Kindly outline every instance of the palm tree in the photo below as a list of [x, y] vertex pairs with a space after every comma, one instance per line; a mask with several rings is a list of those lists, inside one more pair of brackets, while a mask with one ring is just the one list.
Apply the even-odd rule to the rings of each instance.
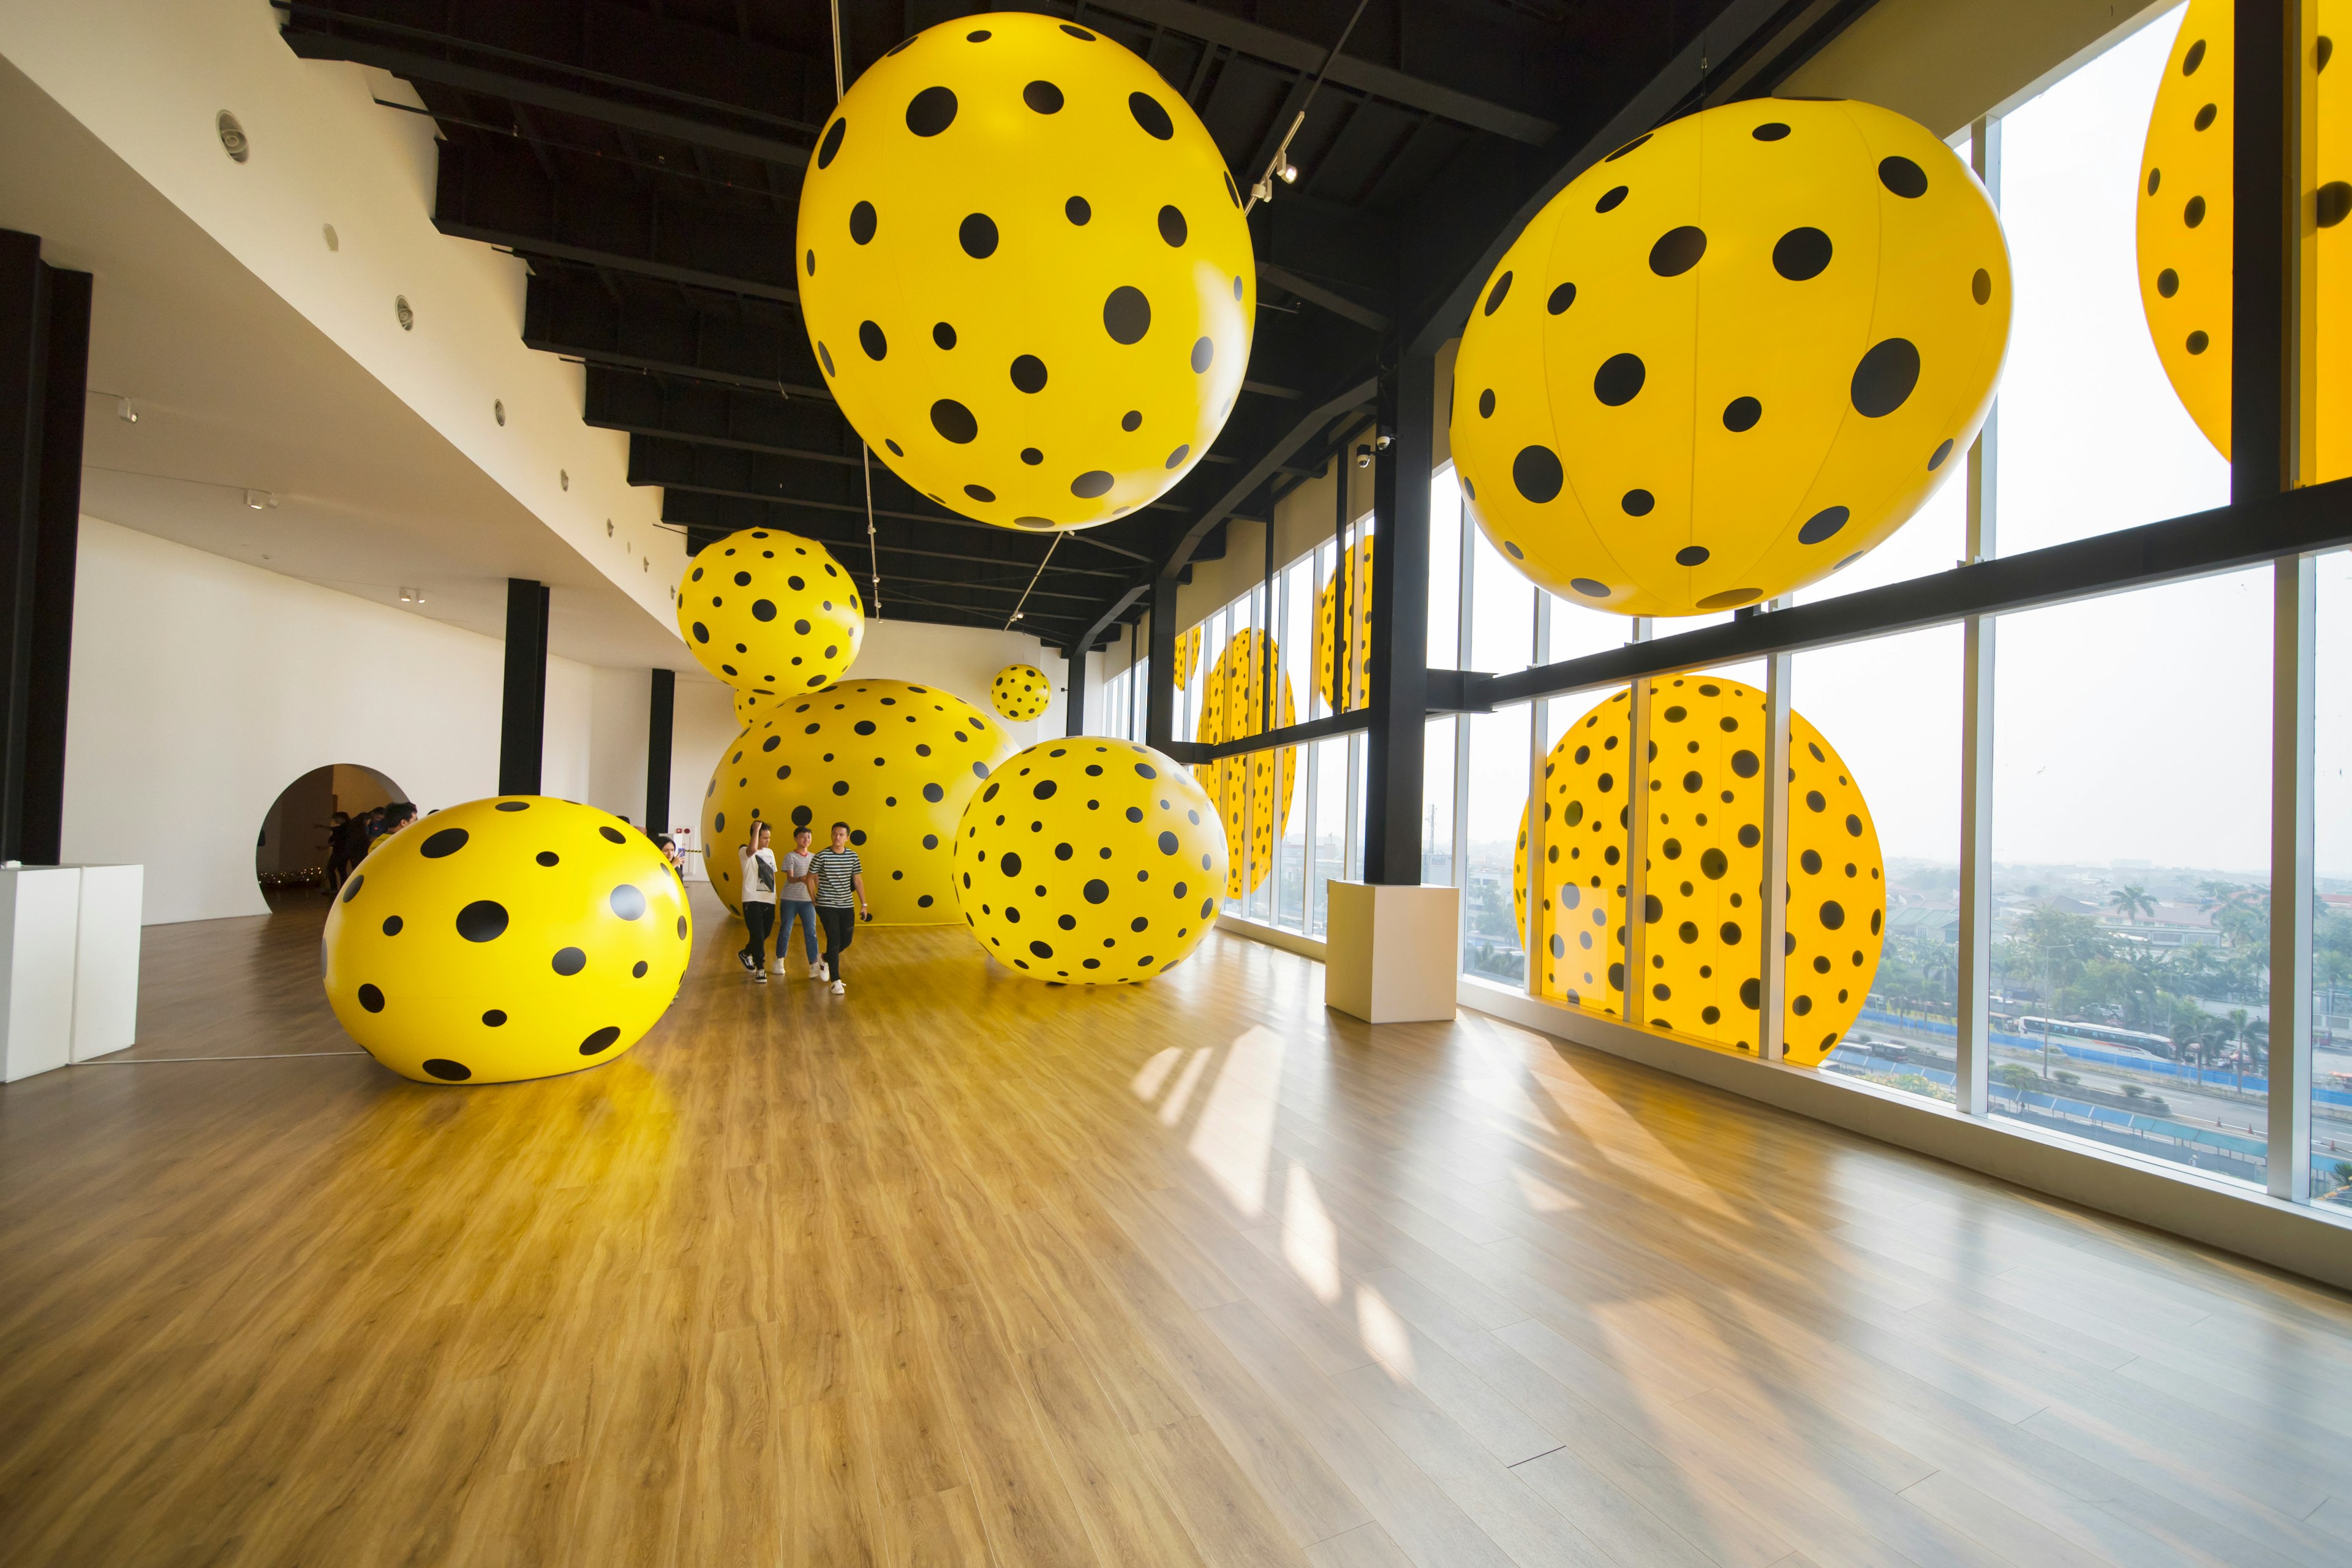
[[2127, 885], [2110, 893], [2109, 902], [2128, 923], [2136, 923], [2142, 915], [2152, 921], [2156, 910], [2156, 903], [2142, 886]]

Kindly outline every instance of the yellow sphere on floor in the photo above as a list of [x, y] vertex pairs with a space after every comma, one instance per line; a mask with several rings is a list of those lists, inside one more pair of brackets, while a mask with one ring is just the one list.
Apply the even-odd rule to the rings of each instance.
[[1160, 497], [1200, 461], [1229, 416], [1249, 360], [1255, 317], [1255, 262], [1238, 192], [1214, 143], [1182, 96], [1143, 60], [1093, 28], [1031, 13], [999, 12], [945, 22], [909, 37], [862, 74], [824, 128], [799, 194], [801, 307], [830, 392], [878, 458], [932, 500], [988, 523], [1038, 531], [1083, 527], [1129, 512]]
[[[1193, 775], [1213, 800], [1224, 827], [1229, 866], [1224, 895], [1236, 899], [1263, 883], [1273, 863], [1274, 848], [1286, 826], [1297, 771], [1297, 747], [1284, 747], [1194, 765]], [[1269, 726], [1267, 679], [1279, 656], [1272, 638], [1253, 628], [1236, 633], [1210, 672], [1196, 732], [1199, 743], [1213, 744], [1239, 740], [1297, 721], [1286, 671], [1276, 675], [1276, 700]], [[1234, 847], [1248, 845], [1248, 856], [1236, 858]]]
[[712, 888], [731, 911], [740, 914], [739, 854], [753, 819], [770, 822], [779, 850], [791, 848], [793, 827], [810, 826], [816, 849], [829, 846], [832, 822], [848, 822], [876, 921], [887, 924], [950, 923], [956, 917], [950, 886], [953, 832], [966, 801], [1013, 747], [1003, 729], [968, 702], [939, 689], [889, 679], [849, 681], [770, 709], [725, 751], [707, 791], [700, 822]]
[[956, 895], [966, 921], [989, 954], [1033, 979], [1084, 984], [1127, 984], [1164, 973], [1195, 950], [1215, 921], [1216, 889], [1225, 878], [1225, 851], [1213, 805], [1181, 765], [1149, 747], [1116, 739], [1078, 737], [1039, 742], [1008, 759], [968, 803], [956, 835]]
[[[1763, 691], [1748, 684], [1696, 674], [1653, 682], [1650, 700], [1651, 782], [1643, 989], [1646, 1023], [1754, 1051], [1758, 1034], [1765, 717]], [[1834, 749], [1803, 716], [1792, 713], [1784, 1039], [1788, 1062], [1817, 1066], [1860, 1016], [1884, 947], [1885, 889], [1882, 852], [1866, 800]], [[1546, 771], [1544, 851], [1548, 936], [1540, 961], [1545, 994], [1622, 1016], [1624, 1007], [1625, 824], [1629, 694], [1622, 689], [1571, 723], [1551, 752]], [[1526, 930], [1528, 833], [1523, 811], [1513, 886], [1520, 931]]]
[[330, 910], [323, 940], [326, 994], [340, 1023], [380, 1064], [419, 1082], [497, 1083], [556, 1075], [606, 1062], [632, 1047], [661, 1016], [676, 995], [692, 948], [685, 886], [652, 841], [611, 813], [556, 799], [518, 795], [476, 801], [437, 812], [379, 843], [345, 883]]
[[[2234, 104], [2234, 5], [2231, 0], [2191, 0], [2174, 40], [2151, 112], [2137, 192], [2137, 266], [2144, 312], [2159, 358], [2177, 394], [2200, 428], [2226, 458], [2231, 452]], [[2331, 479], [2352, 473], [2352, 326], [2343, 307], [2352, 269], [2352, 70], [2334, 71], [2320, 64], [2315, 74], [2316, 156], [2303, 180], [2301, 201], [2315, 223], [2315, 264], [2324, 300], [2316, 317], [2314, 478]], [[2318, 0], [2314, 65], [2333, 57], [2335, 40], [2352, 35], [2352, 0]]]
[[1017, 663], [1001, 668], [992, 682], [991, 701], [999, 715], [1011, 721], [1033, 721], [1045, 711], [1051, 700], [1051, 685], [1041, 670], [1030, 664]]
[[856, 657], [863, 640], [865, 615], [856, 585], [821, 543], [782, 530], [751, 528], [724, 537], [690, 557], [677, 595], [677, 618], [688, 650], [710, 673], [740, 691], [790, 695], [821, 688], [838, 679]]
[[[1351, 670], [1349, 708], [1360, 709], [1369, 704], [1372, 563], [1373, 540], [1366, 537], [1349, 551], [1349, 567], [1344, 584], [1347, 595], [1348, 647], [1345, 659]], [[1334, 668], [1332, 632], [1336, 577], [1326, 580], [1317, 594], [1312, 656], [1316, 687], [1327, 705], [1334, 703]]]
[[1580, 175], [1528, 224], [1482, 288], [1462, 341], [1451, 395], [1452, 445], [1467, 507], [1491, 542], [1538, 584], [1570, 601], [1633, 616], [1683, 616], [1753, 604], [1819, 580], [1889, 536], [1957, 469], [1988, 412], [2006, 346], [2011, 311], [2009, 258], [1993, 207], [1968, 168], [1932, 132], [1896, 113], [1860, 102], [1751, 100], [1700, 111], [1635, 139]]

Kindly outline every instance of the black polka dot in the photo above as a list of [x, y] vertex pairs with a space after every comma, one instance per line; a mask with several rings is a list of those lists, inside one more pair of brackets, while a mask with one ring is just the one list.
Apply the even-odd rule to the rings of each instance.
[[2201, 225], [2206, 214], [2206, 201], [2200, 195], [2191, 197], [2184, 206], [2183, 220], [2187, 226], [2194, 228]]
[[1822, 229], [1801, 226], [1786, 232], [1775, 245], [1772, 259], [1775, 269], [1782, 278], [1791, 281], [1807, 281], [1818, 276], [1829, 266], [1834, 248], [1829, 237]]
[[1171, 831], [1162, 831], [1158, 837], [1158, 847], [1164, 855], [1173, 855], [1178, 852], [1180, 845], [1177, 836]]
[[464, 828], [449, 827], [436, 831], [424, 840], [420, 847], [420, 854], [426, 858], [441, 858], [455, 853], [468, 842], [468, 834]]
[[774, 619], [778, 610], [772, 601], [762, 598], [754, 601], [751, 608], [755, 619], [764, 623]]
[[1654, 274], [1662, 277], [1677, 276], [1691, 269], [1703, 258], [1707, 243], [1704, 231], [1694, 226], [1681, 226], [1668, 231], [1654, 243], [1648, 262]]
[[2179, 283], [2179, 275], [2175, 269], [2168, 268], [2159, 272], [2157, 280], [2157, 289], [2161, 298], [2171, 299], [2178, 293]]
[[456, 929], [462, 938], [472, 942], [485, 942], [496, 939], [508, 928], [509, 915], [504, 906], [493, 900], [484, 900], [467, 903], [456, 917]]
[[845, 119], [836, 119], [829, 129], [821, 142], [816, 159], [817, 167], [821, 170], [828, 167], [840, 150], [845, 132]]
[[1596, 202], [1594, 210], [1598, 213], [1606, 213], [1612, 211], [1623, 202], [1629, 193], [1629, 187], [1620, 184], [1607, 192]]
[[1170, 455], [1165, 463], [1165, 468], [1172, 470], [1181, 465], [1190, 455], [1190, 447], [1189, 443], [1179, 445]]
[[830, 354], [828, 346], [821, 341], [816, 345], [822, 364], [827, 376], [837, 374]]
[[1884, 417], [1902, 406], [1916, 387], [1922, 367], [1917, 347], [1905, 338], [1892, 337], [1881, 341], [1865, 353], [1853, 374], [1850, 391], [1853, 407], [1866, 418]]
[[1113, 476], [1104, 470], [1090, 470], [1081, 474], [1071, 482], [1072, 494], [1082, 499], [1095, 499], [1108, 493], [1114, 484]]
[[1799, 531], [1800, 542], [1807, 544], [1818, 543], [1830, 538], [1838, 532], [1849, 519], [1850, 510], [1843, 506], [1832, 506], [1816, 513], [1802, 525]]
[[1826, 901], [1822, 905], [1819, 912], [1822, 924], [1828, 930], [1839, 930], [1844, 922], [1845, 916], [1842, 906], [1834, 901]]
[[551, 960], [551, 967], [558, 975], [571, 976], [579, 973], [585, 967], [586, 956], [582, 949], [572, 946], [567, 946], [556, 952]]
[[2200, 132], [2210, 129], [2217, 118], [2218, 110], [2216, 104], [2209, 102], [2201, 107], [2196, 113], [2193, 122], [2194, 129]]
[[2333, 227], [2343, 222], [2347, 216], [2352, 216], [2352, 183], [2337, 180], [2322, 184], [2316, 194], [2316, 222], [2320, 228]]
[[1953, 439], [1948, 438], [1932, 452], [1927, 463], [1927, 469], [1932, 472], [1937, 469], [1949, 456], [1954, 445]]
[[363, 984], [357, 988], [356, 997], [362, 1008], [371, 1014], [383, 1012], [385, 1005], [385, 999], [381, 990], [372, 984]]
[[1605, 584], [1589, 578], [1577, 577], [1571, 579], [1570, 585], [1573, 591], [1584, 596], [1598, 599], [1606, 599], [1610, 591]]
[[1141, 290], [1131, 286], [1122, 285], [1113, 289], [1107, 298], [1103, 310], [1104, 325], [1110, 338], [1122, 344], [1132, 344], [1140, 341], [1150, 330], [1151, 313], [1150, 302]]
[[1027, 83], [1023, 89], [1023, 100], [1027, 107], [1037, 113], [1050, 115], [1058, 112], [1065, 105], [1065, 95], [1056, 85], [1049, 81], [1039, 79]]
[[2206, 53], [2206, 41], [2199, 38], [2190, 47], [2184, 57], [2181, 67], [2181, 74], [2185, 77], [2194, 74], [2201, 64]]
[[1169, 112], [1155, 98], [1146, 92], [1137, 91], [1129, 95], [1129, 107], [1137, 123], [1154, 139], [1167, 142], [1174, 135], [1174, 125]]
[[605, 1026], [590, 1034], [582, 1043], [579, 1049], [583, 1056], [597, 1055], [609, 1048], [619, 1040], [621, 1031], [616, 1026]]
[[625, 836], [618, 829], [609, 826], [599, 826], [599, 834], [608, 841], [616, 845], [626, 843]]
[[943, 791], [940, 785], [935, 783], [924, 784], [922, 791], [925, 800], [935, 805], [943, 799]]
[[1172, 247], [1180, 247], [1186, 243], [1188, 233], [1187, 222], [1181, 211], [1172, 205], [1161, 206], [1158, 215], [1158, 229], [1164, 242]]
[[1044, 462], [1044, 455], [1041, 450], [1034, 447], [1025, 447], [1018, 454], [1022, 462], [1029, 466], [1036, 466]]
[[878, 216], [871, 202], [862, 200], [855, 205], [850, 215], [849, 226], [851, 237], [856, 243], [862, 246], [871, 242], [877, 231]]
[[421, 1064], [424, 1071], [435, 1078], [447, 1081], [465, 1081], [472, 1077], [471, 1069], [460, 1063], [446, 1058], [428, 1058]]
[[1678, 551], [1675, 558], [1678, 564], [1686, 567], [1694, 567], [1703, 563], [1709, 558], [1710, 552], [1703, 546], [1692, 545]]
[[998, 247], [999, 237], [995, 222], [984, 214], [973, 213], [964, 218], [959, 227], [959, 241], [964, 251], [973, 258], [985, 258], [992, 255]]
[[1974, 273], [1971, 281], [1971, 296], [1978, 304], [1982, 305], [1990, 300], [1991, 290], [1991, 281], [1990, 274], [1986, 269], [1979, 268]]
[[386, 918], [382, 925], [383, 933], [388, 936], [397, 935], [404, 926], [404, 919], [396, 914]]
[[493, 1008], [486, 1011], [481, 1016], [481, 1022], [485, 1026], [493, 1027], [502, 1026], [508, 1020], [508, 1015], [504, 1010]]
[[2210, 345], [2209, 335], [2201, 330], [2189, 332], [2184, 345], [2188, 353], [2193, 355], [2202, 354]]
[[[530, 809], [530, 801], [509, 800], [498, 803], [494, 808], [500, 812], [516, 812]], [[698, 579], [700, 574], [698, 569], [696, 574]]]
[[1223, 172], [1224, 185], [1228, 192], [1230, 203], [1236, 207], [1242, 206], [1237, 188], [1229, 172]]
[[637, 978], [642, 978], [648, 973], [649, 965], [646, 961], [640, 960], [632, 966], [632, 976]]
[[1646, 515], [1654, 509], [1655, 499], [1652, 492], [1637, 488], [1628, 490], [1621, 499], [1621, 506], [1627, 515], [1638, 517]]
[[1646, 377], [1646, 367], [1639, 357], [1630, 353], [1621, 353], [1611, 357], [1599, 367], [1593, 384], [1595, 397], [1606, 406], [1620, 406], [1629, 402], [1641, 391]]
[[610, 906], [616, 916], [626, 921], [635, 921], [644, 915], [648, 905], [642, 890], [634, 885], [623, 884], [614, 889], [609, 898]]
[[2160, 169], [2152, 167], [2149, 172], [2146, 186], [2147, 194], [2151, 196], [2157, 193], [2160, 185], [2161, 176]]
[[1089, 222], [1092, 215], [1089, 203], [1082, 196], [1073, 195], [1067, 199], [1065, 205], [1065, 213], [1069, 222], [1076, 226], [1084, 226]]
[[1013, 360], [1010, 368], [1011, 380], [1017, 389], [1025, 394], [1034, 394], [1042, 391], [1047, 384], [1048, 374], [1046, 366], [1042, 360], [1032, 354], [1023, 354]]
[[1098, 879], [1088, 879], [1082, 889], [1083, 896], [1089, 904], [1101, 904], [1108, 898], [1109, 890], [1106, 881]]
[[968, 444], [976, 438], [978, 428], [975, 417], [968, 407], [954, 399], [940, 399], [933, 404], [930, 410], [930, 419], [935, 429], [945, 439], [957, 444]]
[[1507, 270], [1496, 279], [1487, 293], [1483, 308], [1483, 314], [1491, 317], [1500, 306], [1507, 294], [1513, 279], [1513, 273]]
[[1722, 422], [1727, 429], [1734, 433], [1743, 433], [1754, 427], [1760, 419], [1762, 405], [1755, 397], [1743, 395], [1727, 404], [1722, 415]]
[[1751, 131], [1751, 136], [1760, 142], [1775, 142], [1786, 138], [1790, 133], [1790, 128], [1785, 122], [1769, 121], [1759, 125]]
[[1557, 497], [1564, 483], [1564, 470], [1558, 456], [1549, 447], [1531, 445], [1522, 448], [1514, 460], [1512, 473], [1515, 486], [1523, 498], [1536, 504], [1544, 504]]
[[1906, 199], [1915, 199], [1926, 194], [1928, 183], [1925, 171], [1911, 159], [1893, 154], [1880, 161], [1877, 172], [1881, 184], [1892, 194]]
[[932, 86], [922, 90], [910, 100], [905, 112], [907, 127], [917, 135], [928, 138], [943, 132], [954, 121], [959, 105], [952, 90], [943, 86]]
[[994, 492], [982, 486], [975, 484], [968, 484], [963, 487], [963, 492], [971, 500], [985, 503], [992, 502], [997, 499]]
[[885, 359], [887, 350], [887, 340], [884, 332], [877, 323], [868, 320], [861, 322], [858, 331], [859, 342], [869, 359], [879, 362]]
[[1213, 340], [1207, 336], [1202, 336], [1194, 343], [1190, 358], [1191, 368], [1197, 374], [1205, 372], [1213, 360], [1214, 347]]
[[1547, 300], [1548, 314], [1556, 315], [1563, 313], [1574, 301], [1577, 292], [1575, 283], [1564, 281], [1553, 289]]

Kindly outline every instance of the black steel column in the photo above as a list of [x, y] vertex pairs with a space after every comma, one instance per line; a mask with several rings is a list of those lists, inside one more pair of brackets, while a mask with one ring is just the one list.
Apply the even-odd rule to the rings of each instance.
[[1066, 734], [1073, 738], [1086, 734], [1085, 712], [1087, 648], [1078, 647], [1066, 653], [1067, 677], [1066, 693]]
[[1150, 600], [1150, 639], [1146, 701], [1146, 744], [1164, 751], [1173, 740], [1178, 582], [1174, 574], [1160, 574], [1153, 578]]
[[57, 859], [61, 822], [66, 700], [69, 669], [83, 395], [86, 376], [90, 279], [88, 274], [61, 272], [41, 263], [37, 237], [0, 230], [0, 858], [43, 862]]
[[2232, 503], [2241, 504], [2276, 497], [2286, 485], [2294, 455], [2286, 381], [2293, 366], [2290, 250], [2303, 216], [2287, 150], [2298, 48], [2294, 0], [2238, 0], [2234, 20], [2233, 282], [2231, 453]]
[[645, 828], [649, 837], [667, 831], [670, 810], [670, 790], [674, 738], [675, 672], [665, 668], [651, 670]]
[[500, 795], [537, 795], [541, 790], [543, 749], [549, 589], [534, 580], [509, 579], [509, 585], [499, 784]]
[[1433, 465], [1434, 359], [1411, 353], [1381, 381], [1378, 425], [1391, 443], [1375, 457], [1375, 520], [1370, 633], [1370, 653], [1369, 749], [1363, 872], [1370, 884], [1412, 885], [1421, 882], [1422, 811], [1426, 731], [1430, 482]]

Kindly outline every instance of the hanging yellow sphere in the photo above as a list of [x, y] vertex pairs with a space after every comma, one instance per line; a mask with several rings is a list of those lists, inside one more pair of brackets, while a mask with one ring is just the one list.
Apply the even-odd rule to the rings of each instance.
[[1211, 801], [1180, 765], [1149, 747], [1114, 739], [1080, 737], [1040, 742], [1006, 760], [965, 807], [956, 836], [956, 896], [973, 933], [990, 955], [1032, 979], [1082, 984], [1127, 984], [1163, 973], [1195, 950], [1215, 921], [1216, 887], [1225, 878], [1224, 846]]
[[712, 888], [730, 910], [740, 914], [738, 855], [754, 818], [769, 821], [780, 849], [790, 847], [794, 827], [810, 826], [817, 847], [829, 844], [831, 823], [845, 820], [863, 863], [867, 897], [877, 922], [887, 924], [949, 923], [955, 916], [949, 885], [954, 826], [971, 795], [1013, 747], [1004, 730], [967, 701], [938, 689], [884, 679], [865, 679], [812, 693], [769, 710], [726, 749], [706, 792], [700, 826]]
[[1574, 602], [1634, 616], [1685, 616], [1751, 604], [1816, 581], [1890, 535], [1957, 468], [1989, 409], [2007, 342], [2011, 308], [2009, 261], [1995, 212], [1969, 169], [1934, 134], [1898, 114], [1861, 102], [1752, 100], [1700, 111], [1636, 139], [1578, 177], [1531, 221], [1496, 268], [1473, 309], [1456, 361], [1451, 439], [1467, 507], [1491, 542], [1539, 584]]
[[[1346, 660], [1351, 670], [1349, 708], [1360, 709], [1369, 705], [1372, 563], [1373, 539], [1367, 537], [1349, 551], [1349, 566], [1346, 581], [1348, 630]], [[1335, 576], [1318, 590], [1312, 655], [1316, 686], [1327, 705], [1334, 704], [1334, 667], [1332, 639]]]
[[1198, 666], [1202, 636], [1202, 628], [1196, 626], [1179, 634], [1175, 640], [1174, 663], [1171, 673], [1173, 685], [1180, 689], [1187, 686]]
[[[1283, 747], [1195, 765], [1193, 774], [1215, 804], [1224, 826], [1229, 868], [1224, 896], [1236, 899], [1263, 883], [1273, 863], [1274, 847], [1286, 829], [1297, 772], [1297, 747]], [[1205, 745], [1238, 740], [1297, 722], [1297, 713], [1286, 672], [1275, 671], [1275, 691], [1270, 700], [1266, 681], [1279, 657], [1272, 638], [1257, 629], [1236, 632], [1209, 674], [1195, 739]], [[1248, 855], [1235, 858], [1234, 846], [1248, 845]]]
[[749, 529], [727, 535], [690, 557], [677, 595], [677, 620], [689, 651], [709, 672], [736, 689], [774, 695], [803, 692], [827, 686], [848, 668], [863, 642], [865, 614], [856, 586], [821, 543], [782, 530]]
[[[1649, 693], [1651, 819], [1649, 823], [1643, 1015], [1650, 1025], [1754, 1051], [1758, 1034], [1765, 695], [1739, 682], [1696, 675], [1654, 681]], [[1784, 1047], [1788, 1062], [1817, 1066], [1854, 1022], [1866, 1000], [1883, 949], [1885, 900], [1883, 856], [1867, 802], [1836, 752], [1807, 720], [1791, 713]], [[1624, 1006], [1625, 823], [1629, 693], [1621, 689], [1572, 723], [1550, 753], [1546, 772], [1544, 849], [1549, 952], [1540, 956], [1545, 994], [1622, 1016]], [[1528, 823], [1523, 810], [1513, 886], [1520, 930], [1526, 930]]]
[[995, 710], [1007, 721], [1024, 721], [1038, 718], [1045, 710], [1051, 700], [1051, 686], [1041, 670], [1029, 664], [1016, 662], [999, 670], [992, 682], [991, 698]]
[[828, 385], [852, 424], [895, 471], [935, 501], [985, 522], [1035, 531], [1088, 526], [1128, 512], [1160, 497], [1198, 462], [1220, 431], [1241, 388], [1254, 334], [1255, 262], [1238, 192], [1210, 134], [1180, 94], [1138, 56], [1090, 28], [1042, 15], [1000, 11], [937, 25], [903, 42], [858, 78], [822, 133], [800, 195], [801, 307]]
[[[2137, 188], [2137, 263], [2143, 308], [2159, 360], [2189, 414], [2224, 458], [2231, 454], [2234, 104], [2234, 5], [2229, 0], [2191, 0], [2176, 36], [2151, 112]], [[2315, 266], [2323, 299], [2315, 321], [2314, 408], [2317, 435], [2313, 478], [2326, 479], [2352, 473], [2352, 326], [2343, 307], [2352, 269], [2352, 73], [2327, 70], [2334, 38], [2352, 30], [2352, 2], [2319, 0], [2311, 82], [2315, 92], [2316, 158], [2305, 174], [2301, 200], [2315, 226]]]
[[675, 999], [691, 951], [691, 928], [684, 884], [651, 840], [612, 814], [553, 798], [511, 795], [467, 803], [435, 813], [375, 845], [330, 907], [323, 940], [326, 994], [341, 1025], [379, 1063], [418, 1082], [499, 1083], [567, 1073], [611, 1060], [636, 1044]]

